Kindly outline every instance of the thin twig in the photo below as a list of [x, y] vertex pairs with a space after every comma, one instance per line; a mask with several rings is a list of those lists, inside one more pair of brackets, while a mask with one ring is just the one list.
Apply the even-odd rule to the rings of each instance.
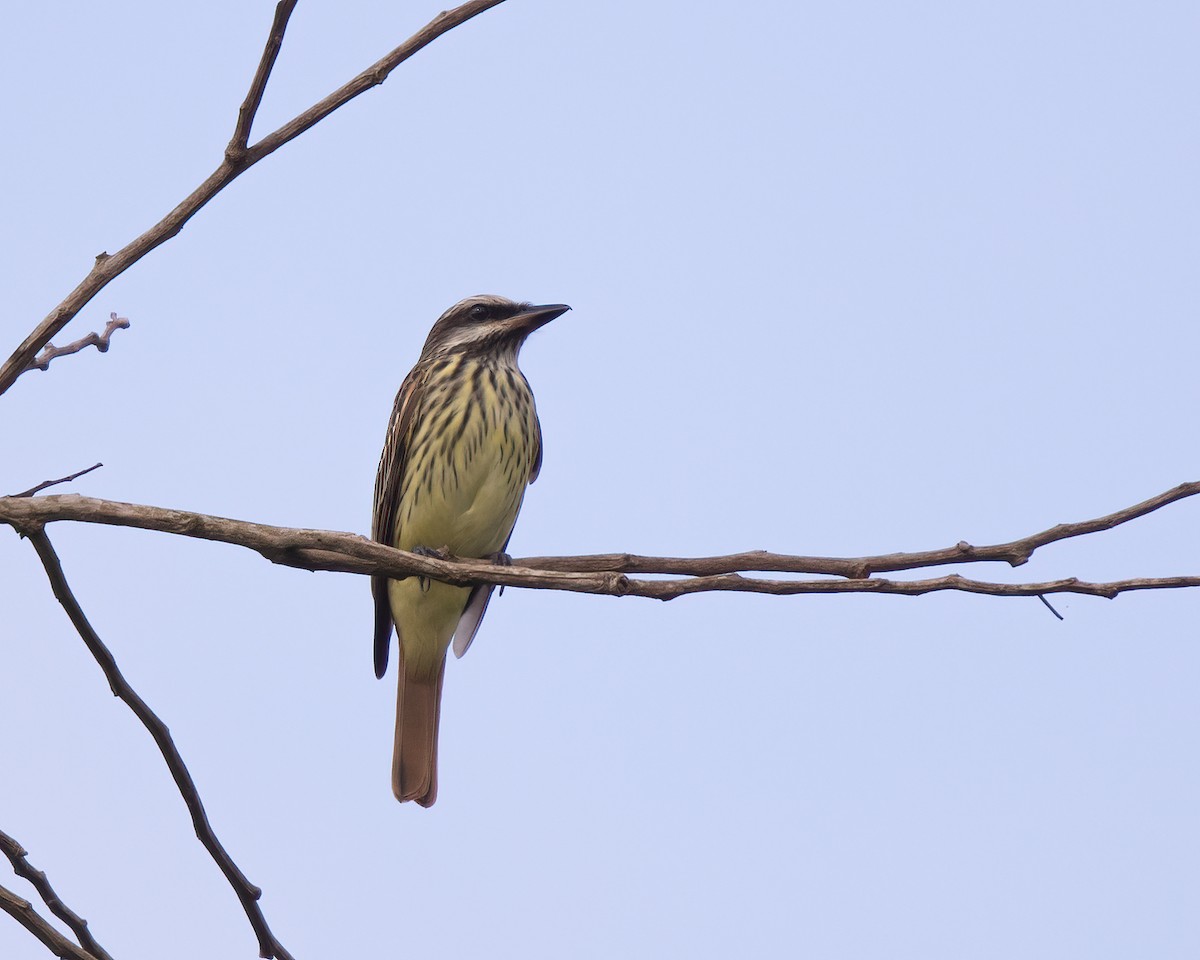
[[35, 869], [27, 860], [27, 852], [20, 843], [0, 830], [0, 849], [10, 861], [16, 874], [30, 882], [51, 912], [68, 925], [85, 951], [97, 960], [112, 960], [111, 956], [100, 946], [91, 933], [86, 921], [63, 903], [51, 886], [44, 871]]
[[279, 0], [270, 32], [259, 64], [245, 100], [239, 110], [235, 131], [225, 154], [227, 160], [235, 163], [240, 161], [246, 149], [253, 122], [263, 97], [272, 70], [281, 48], [288, 22], [298, 0]]
[[112, 335], [117, 329], [129, 329], [130, 321], [126, 318], [118, 317], [115, 312], [110, 314], [110, 318], [102, 333], [91, 332], [85, 336], [63, 347], [56, 347], [47, 342], [42, 353], [28, 364], [27, 370], [36, 370], [46, 371], [51, 361], [59, 357], [77, 353], [89, 346], [95, 346], [98, 352], [104, 353], [108, 351]]
[[1038, 598], [1045, 606], [1058, 620], [1063, 621], [1064, 619], [1063, 615], [1048, 601], [1044, 595], [1038, 593]]
[[[104, 674], [114, 695], [127, 704], [153, 737], [189, 810], [196, 835], [224, 874], [240, 900], [259, 942], [261, 957], [292, 960], [291, 955], [273, 935], [257, 902], [262, 891], [248, 880], [223, 847], [212, 830], [194, 782], [166, 726], [122, 676], [114, 658], [91, 625], [67, 582], [60, 560], [43, 528], [38, 525], [24, 530], [39, 555], [55, 595]], [[34, 498], [15, 502], [33, 503]]]
[[231, 160], [227, 157], [198, 187], [155, 225], [113, 254], [99, 253], [91, 270], [68, 296], [46, 316], [0, 367], [0, 395], [8, 390], [42, 348], [106, 285], [154, 249], [180, 232], [189, 219], [231, 182], [256, 163], [305, 131], [353, 98], [384, 81], [394, 68], [446, 32], [503, 1], [499, 0], [472, 0], [436, 17], [421, 30], [363, 73]]
[[[1105, 517], [1055, 527], [1005, 544], [977, 547], [964, 543], [940, 550], [853, 558], [801, 557], [756, 551], [722, 557], [694, 558], [644, 558], [625, 554], [521, 559], [507, 567], [480, 560], [428, 556], [397, 550], [350, 533], [272, 526], [190, 512], [69, 495], [53, 495], [35, 498], [0, 498], [0, 521], [23, 533], [49, 522], [66, 520], [131, 527], [232, 544], [253, 550], [273, 562], [302, 569], [388, 575], [397, 578], [420, 576], [458, 585], [481, 583], [618, 596], [630, 595], [665, 600], [697, 592], [730, 591], [783, 595], [810, 593], [883, 593], [916, 595], [944, 589], [1001, 596], [1035, 596], [1040, 593], [1076, 593], [1110, 597], [1126, 591], [1200, 586], [1199, 577], [1138, 578], [1099, 583], [1070, 578], [1031, 584], [998, 583], [951, 576], [923, 580], [893, 581], [864, 575], [862, 571], [903, 570], [969, 562], [1024, 562], [1039, 546], [1115, 527], [1182, 498], [1200, 493], [1200, 482], [1192, 482]], [[764, 570], [823, 574], [836, 579], [781, 580], [746, 577], [742, 573]], [[633, 579], [623, 571], [630, 568], [648, 574], [692, 573], [684, 580]]]
[[4, 886], [0, 886], [0, 909], [9, 914], [31, 933], [56, 956], [65, 960], [97, 960], [93, 956], [69, 940], [36, 912], [30, 902], [20, 897]]
[[46, 480], [24, 491], [11, 495], [14, 497], [29, 497], [49, 487], [72, 481], [103, 466], [102, 462], [97, 462], [96, 464], [67, 476], [51, 480]]

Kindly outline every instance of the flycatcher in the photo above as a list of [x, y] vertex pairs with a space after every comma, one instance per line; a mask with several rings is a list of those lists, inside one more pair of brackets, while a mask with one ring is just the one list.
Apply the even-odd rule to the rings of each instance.
[[[570, 309], [562, 304], [536, 306], [487, 295], [465, 299], [447, 310], [432, 327], [418, 361], [399, 388], [390, 420], [375, 484], [372, 536], [378, 542], [410, 551], [492, 559], [501, 563], [528, 484], [536, 480], [542, 460], [541, 435], [533, 394], [516, 360], [527, 335]], [[396, 581], [377, 575], [371, 579], [375, 606], [374, 662], [377, 678], [386, 673], [393, 622], [399, 638], [399, 675], [392, 787], [398, 801], [415, 800], [426, 808], [435, 802], [438, 721], [446, 655], [452, 641], [456, 657], [466, 653], [487, 608], [493, 586], [458, 587], [417, 577]]]

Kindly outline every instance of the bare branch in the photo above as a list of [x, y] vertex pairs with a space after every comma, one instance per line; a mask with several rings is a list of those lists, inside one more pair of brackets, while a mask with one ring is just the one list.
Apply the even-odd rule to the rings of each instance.
[[225, 154], [227, 160], [235, 163], [240, 161], [246, 149], [252, 124], [263, 97], [268, 80], [280, 50], [289, 19], [298, 0], [279, 0], [272, 25], [264, 51], [246, 98], [239, 110], [235, 131]]
[[[735, 573], [717, 576], [665, 581], [629, 581], [630, 587], [626, 593], [666, 601], [685, 595], [703, 592], [727, 591], [777, 595], [852, 593], [870, 593], [914, 596], [943, 591], [956, 591], [1005, 597], [1031, 597], [1049, 593], [1073, 593], [1112, 598], [1123, 592], [1140, 590], [1200, 587], [1200, 576], [1184, 576], [1157, 578], [1139, 578], [1097, 583], [1082, 581], [1074, 577], [1045, 582], [1013, 584], [975, 580], [953, 574], [938, 578], [904, 581], [882, 579], [801, 581], [748, 578]], [[587, 590], [596, 593], [617, 591]]]
[[27, 851], [15, 839], [0, 830], [0, 850], [8, 857], [16, 874], [30, 882], [51, 912], [68, 925], [85, 951], [97, 960], [112, 960], [111, 956], [97, 943], [89, 930], [87, 921], [66, 906], [56, 894], [43, 871], [35, 869], [27, 860]]
[[582, 557], [536, 557], [523, 560], [523, 565], [541, 569], [598, 572], [681, 574], [701, 576], [750, 571], [825, 574], [861, 579], [878, 572], [891, 572], [951, 564], [982, 562], [1003, 562], [1015, 567], [1024, 564], [1038, 548], [1060, 541], [1110, 529], [1143, 516], [1171, 503], [1200, 493], [1200, 481], [1184, 483], [1135, 505], [1091, 520], [1060, 524], [1029, 536], [1000, 544], [977, 546], [961, 541], [953, 546], [929, 551], [898, 553], [860, 558], [802, 557], [757, 551], [707, 558], [656, 557], [627, 554], [611, 554]]
[[249, 163], [255, 162], [298, 136], [343, 105], [373, 87], [382, 84], [396, 67], [443, 34], [464, 22], [497, 5], [504, 0], [473, 0], [451, 10], [442, 12], [422, 29], [353, 79], [248, 149]]
[[108, 351], [112, 334], [118, 329], [127, 329], [131, 326], [128, 318], [120, 318], [113, 312], [102, 333], [97, 335], [94, 331], [64, 347], [56, 347], [47, 342], [46, 346], [40, 356], [30, 362], [24, 372], [35, 369], [46, 371], [51, 361], [58, 357], [77, 353], [89, 346], [95, 346], [99, 352], [104, 353]]
[[82, 476], [102, 467], [102, 463], [98, 462], [92, 466], [76, 472], [67, 476], [51, 480], [46, 480], [22, 492], [10, 495], [14, 497], [30, 497], [44, 489], [64, 483], [72, 481]]
[[230, 159], [227, 155], [214, 172], [159, 222], [112, 255], [105, 252], [98, 255], [91, 270], [70, 294], [44, 318], [0, 367], [0, 394], [4, 394], [28, 367], [38, 352], [106, 285], [154, 249], [180, 232], [187, 221], [233, 180], [260, 160], [305, 131], [348, 101], [383, 81], [394, 68], [446, 32], [504, 0], [473, 0], [437, 16], [420, 31], [366, 71], [256, 144]]
[[[382, 573], [394, 577], [420, 576], [458, 585], [479, 583], [619, 596], [631, 595], [664, 600], [698, 592], [733, 591], [782, 595], [809, 593], [881, 593], [915, 595], [946, 589], [999, 596], [1034, 596], [1045, 593], [1076, 593], [1110, 597], [1130, 591], [1200, 586], [1200, 577], [1143, 578], [1097, 583], [1070, 578], [1031, 584], [996, 583], [954, 576], [897, 582], [869, 576], [875, 571], [901, 570], [980, 561], [1023, 563], [1039, 546], [1107, 529], [1129, 521], [1182, 498], [1200, 493], [1200, 482], [1192, 482], [1105, 517], [1055, 527], [1005, 544], [977, 547], [964, 543], [940, 550], [853, 558], [801, 557], [759, 551], [709, 558], [654, 558], [620, 554], [522, 559], [507, 567], [480, 560], [427, 556], [396, 550], [351, 533], [279, 527], [177, 510], [68, 495], [54, 495], [36, 498], [0, 498], [0, 521], [25, 534], [49, 522], [67, 520], [132, 527], [233, 544], [254, 550], [273, 562], [303, 569], [369, 574]], [[807, 580], [773, 580], [742, 576], [754, 571], [824, 574], [838, 579]], [[632, 579], [627, 571], [656, 575], [687, 574], [687, 579], [669, 580]]]
[[[294, 960], [271, 931], [257, 902], [262, 891], [250, 882], [233, 861], [213, 832], [194, 782], [166, 726], [122, 676], [114, 658], [91, 625], [69, 586], [57, 554], [41, 525], [35, 525], [22, 531], [29, 537], [43, 564], [55, 596], [105, 675], [113, 694], [125, 702], [153, 737], [190, 812], [196, 835], [224, 874], [240, 900], [259, 942], [261, 957]], [[27, 503], [36, 502], [33, 498], [13, 501]]]
[[95, 960], [95, 958], [65, 937], [34, 910], [31, 904], [5, 887], [0, 886], [0, 909], [14, 918], [50, 950], [55, 956], [69, 960]]

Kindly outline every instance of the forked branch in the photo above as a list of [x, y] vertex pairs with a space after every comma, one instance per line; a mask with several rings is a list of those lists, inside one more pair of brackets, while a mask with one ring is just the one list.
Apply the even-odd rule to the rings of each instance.
[[69, 960], [96, 960], [92, 955], [68, 939], [37, 913], [30, 902], [20, 897], [4, 886], [0, 886], [0, 909], [11, 916], [49, 949], [55, 956]]
[[15, 839], [0, 830], [0, 849], [12, 864], [14, 872], [31, 884], [51, 912], [70, 928], [87, 955], [98, 960], [112, 960], [111, 956], [100, 946], [91, 933], [85, 920], [64, 904], [52, 887], [44, 871], [35, 868], [27, 861], [27, 851]]
[[535, 557], [522, 560], [523, 565], [545, 570], [612, 571], [624, 573], [681, 574], [695, 576], [709, 576], [749, 571], [827, 574], [862, 580], [877, 573], [973, 562], [1004, 562], [1014, 567], [1026, 563], [1037, 549], [1052, 543], [1110, 529], [1146, 515], [1176, 501], [1200, 494], [1200, 482], [1188, 482], [1177, 486], [1137, 504], [1094, 519], [1060, 524], [1016, 540], [992, 545], [974, 546], [963, 541], [952, 546], [928, 551], [897, 553], [859, 558], [803, 557], [756, 551], [706, 558], [657, 557], [628, 554], [611, 554], [575, 557]]
[[253, 122], [265, 92], [266, 86], [280, 50], [289, 19], [296, 6], [297, 0], [279, 0], [270, 32], [258, 67], [246, 97], [239, 110], [235, 130], [225, 154], [227, 161], [239, 163], [246, 150]]
[[73, 291], [40, 322], [0, 367], [0, 395], [7, 391], [21, 374], [28, 369], [37, 354], [101, 289], [151, 251], [180, 232], [187, 221], [240, 174], [365, 91], [383, 82], [398, 65], [445, 33], [504, 0], [473, 0], [441, 13], [410, 38], [347, 83], [255, 144], [240, 150], [238, 144], [243, 135], [247, 136], [274, 60], [274, 44], [281, 41], [291, 8], [286, 1], [279, 4], [264, 54], [240, 113], [233, 140], [219, 167], [190, 194], [156, 224], [113, 254], [102, 253], [96, 257], [93, 267]]
[[[875, 577], [875, 573], [981, 562], [1024, 563], [1040, 546], [1113, 528], [1200, 492], [1200, 482], [1189, 482], [1114, 513], [1086, 521], [1063, 524], [1009, 542], [977, 547], [964, 542], [936, 550], [851, 558], [795, 556], [758, 551], [707, 558], [645, 557], [628, 554], [526, 558], [504, 567], [480, 560], [420, 555], [397, 550], [350, 533], [272, 526], [184, 511], [68, 495], [27, 498], [0, 498], [0, 521], [23, 533], [54, 521], [73, 521], [131, 527], [232, 544], [256, 551], [273, 562], [303, 569], [389, 575], [396, 578], [420, 576], [458, 585], [485, 582], [508, 586], [667, 600], [692, 593], [726, 591], [787, 595], [814, 593], [876, 593], [910, 595], [949, 590], [998, 596], [1025, 597], [1053, 593], [1071, 593], [1110, 597], [1126, 591], [1200, 586], [1200, 576], [1140, 578], [1094, 583], [1072, 577], [1036, 583], [1002, 583], [950, 575], [918, 580], [894, 580]], [[824, 579], [764, 579], [745, 573], [778, 572], [823, 575]], [[627, 574], [686, 575], [679, 579], [640, 579]]]
[[[253, 146], [248, 145], [250, 133], [297, 0], [279, 0], [260, 62], [238, 114], [234, 132], [220, 165], [207, 179], [156, 224], [113, 254], [98, 254], [90, 271], [70, 294], [39, 323], [0, 367], [0, 395], [30, 369], [46, 370], [53, 359], [93, 346], [105, 353], [115, 330], [129, 327], [129, 321], [113, 314], [103, 333], [92, 333], [60, 349], [49, 343], [101, 289], [151, 251], [180, 232], [189, 219], [240, 174], [366, 90], [382, 83], [396, 67], [439, 36], [504, 0], [471, 0], [441, 14], [378, 62]], [[257, 903], [262, 892], [247, 880], [214, 835], [194, 784], [164, 724], [124, 680], [112, 656], [89, 623], [71, 591], [42, 521], [20, 524], [20, 531], [30, 538], [43, 563], [55, 594], [107, 677], [114, 694], [125, 701], [153, 736], [189, 809], [197, 835], [234, 888], [258, 938], [261, 957], [291, 960], [290, 955], [272, 934]], [[0, 908], [11, 914], [58, 956], [105, 959], [108, 955], [88, 936], [85, 924], [59, 904], [47, 882], [37, 888], [54, 912], [70, 924], [88, 951], [76, 946], [40, 917], [30, 904], [0, 886]], [[0, 499], [7, 503], [30, 502], [38, 491], [83, 475], [86, 470], [58, 480], [46, 481], [15, 496]], [[25, 852], [14, 843], [5, 848], [19, 873]]]
[[43, 528], [36, 525], [24, 530], [41, 559], [55, 596], [105, 675], [113, 694], [127, 704], [155, 741], [188, 808], [197, 837], [224, 874], [237, 895], [258, 938], [261, 958], [293, 959], [272, 933], [258, 904], [262, 891], [247, 879], [225, 850], [213, 831], [193, 780], [165, 724], [126, 681], [113, 656], [91, 625], [70, 587], [57, 554]]

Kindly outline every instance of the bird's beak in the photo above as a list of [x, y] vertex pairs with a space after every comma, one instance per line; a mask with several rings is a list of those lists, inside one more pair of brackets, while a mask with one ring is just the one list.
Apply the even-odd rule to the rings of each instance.
[[550, 304], [548, 305], [532, 305], [524, 308], [511, 319], [511, 324], [515, 327], [529, 333], [537, 329], [571, 309], [567, 304]]

